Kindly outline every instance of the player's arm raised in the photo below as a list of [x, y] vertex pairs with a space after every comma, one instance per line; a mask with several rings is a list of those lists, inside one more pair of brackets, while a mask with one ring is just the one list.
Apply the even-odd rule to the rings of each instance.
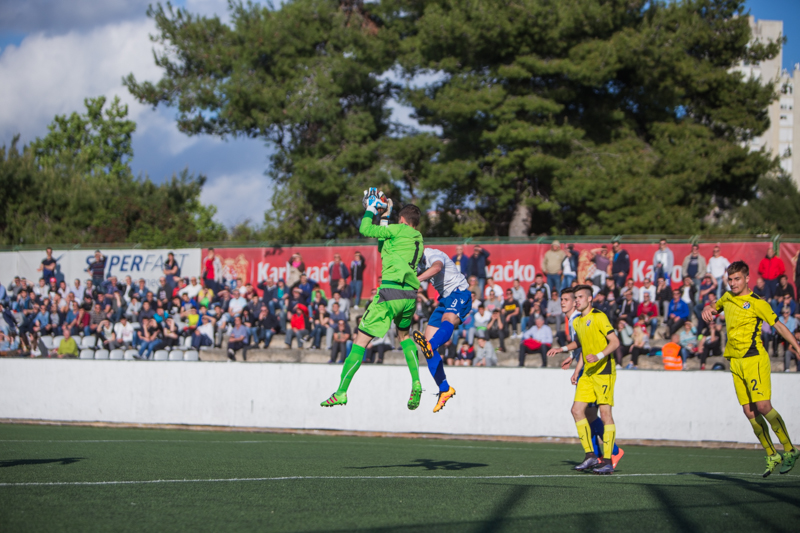
[[441, 261], [435, 261], [432, 266], [423, 272], [418, 276], [418, 281], [425, 281], [431, 278], [441, 271], [444, 266]]
[[606, 335], [608, 343], [605, 349], [597, 354], [586, 354], [586, 361], [590, 363], [595, 363], [605, 357], [613, 357], [613, 354], [620, 344], [618, 337], [617, 338], [616, 332], [612, 331]]

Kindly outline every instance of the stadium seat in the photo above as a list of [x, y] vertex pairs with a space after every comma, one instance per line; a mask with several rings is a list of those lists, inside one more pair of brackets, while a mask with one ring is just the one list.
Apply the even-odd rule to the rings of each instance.
[[94, 359], [94, 350], [90, 349], [82, 349], [80, 352], [79, 358], [82, 359]]
[[53, 349], [53, 344], [54, 340], [52, 336], [46, 335], [48, 336], [42, 336], [40, 339], [48, 350]]
[[199, 361], [199, 353], [195, 350], [191, 350], [184, 352], [184, 361]]
[[95, 348], [96, 338], [94, 335], [89, 335], [82, 338], [80, 345], [81, 348], [89, 349], [90, 348]]
[[106, 349], [100, 349], [96, 351], [94, 355], [94, 359], [99, 360], [108, 360], [110, 355], [108, 350]]
[[168, 360], [173, 361], [183, 361], [184, 359], [184, 352], [178, 349], [174, 349], [169, 352], [169, 355]]
[[131, 322], [131, 325], [134, 330], [140, 330], [141, 328], [141, 326], [139, 322]]
[[138, 355], [138, 351], [134, 349], [130, 349], [125, 351], [124, 355], [124, 359], [127, 360], [135, 360], [134, 355]]
[[186, 336], [183, 342], [183, 346], [186, 348], [191, 348], [192, 344], [192, 337], [190, 336]]
[[156, 361], [165, 361], [169, 359], [169, 352], [165, 350], [157, 350], [153, 356], [153, 360]]
[[110, 352], [109, 357], [110, 360], [123, 360], [125, 354], [124, 350], [119, 349], [115, 349]]
[[58, 349], [58, 346], [59, 348], [61, 342], [64, 338], [63, 336], [56, 336], [53, 338], [52, 349]]

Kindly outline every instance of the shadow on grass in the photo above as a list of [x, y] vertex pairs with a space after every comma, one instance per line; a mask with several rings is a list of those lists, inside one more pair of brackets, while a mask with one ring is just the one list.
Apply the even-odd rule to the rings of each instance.
[[450, 471], [457, 471], [489, 466], [488, 464], [480, 463], [470, 463], [454, 461], [437, 461], [429, 459], [417, 459], [408, 464], [380, 465], [357, 467], [346, 467], [348, 468], [362, 470], [366, 469], [385, 468], [423, 468], [429, 471], [441, 470]]
[[67, 465], [75, 463], [83, 459], [84, 458], [59, 458], [57, 459], [29, 459], [7, 460], [0, 460], [0, 468], [5, 468], [10, 467], [32, 465], [46, 464], [59, 463], [63, 465]]

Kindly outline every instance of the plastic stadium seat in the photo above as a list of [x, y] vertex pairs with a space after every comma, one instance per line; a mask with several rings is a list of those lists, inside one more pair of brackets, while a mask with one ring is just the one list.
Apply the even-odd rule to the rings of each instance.
[[183, 361], [184, 359], [183, 351], [178, 349], [173, 349], [173, 350], [169, 352], [169, 357], [167, 358], [171, 361]]
[[94, 359], [94, 350], [90, 349], [82, 349], [80, 352], [79, 358], [82, 359]]
[[184, 352], [184, 361], [199, 361], [199, 353], [195, 350], [191, 350]]
[[124, 359], [127, 360], [134, 360], [134, 355], [138, 355], [138, 351], [134, 349], [130, 349], [125, 351], [124, 355]]
[[192, 344], [192, 336], [186, 336], [183, 342], [183, 346], [186, 348], [191, 348]]
[[165, 361], [169, 359], [169, 352], [165, 350], [157, 350], [153, 356], [153, 360], [158, 361]]
[[135, 330], [140, 330], [141, 328], [141, 324], [138, 322], [131, 322], [131, 327]]
[[119, 349], [115, 349], [110, 352], [109, 357], [110, 360], [123, 360], [124, 358], [124, 354], [125, 354], [124, 350]]
[[85, 348], [86, 349], [95, 347], [96, 339], [97, 338], [93, 335], [84, 336], [80, 344], [81, 348]]
[[52, 345], [52, 349], [58, 349], [58, 346], [59, 348], [61, 341], [65, 338], [62, 336], [55, 336], [53, 339]]
[[42, 336], [40, 339], [48, 350], [53, 349], [53, 344], [54, 340], [53, 337], [48, 335], [49, 336]]
[[95, 352], [94, 357], [97, 360], [108, 360], [110, 355], [108, 350], [106, 349], [100, 349]]

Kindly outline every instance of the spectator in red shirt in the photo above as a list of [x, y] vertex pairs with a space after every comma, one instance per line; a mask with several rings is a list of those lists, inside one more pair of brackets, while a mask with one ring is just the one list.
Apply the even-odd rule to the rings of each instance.
[[659, 314], [658, 307], [655, 302], [651, 301], [650, 292], [642, 291], [643, 300], [639, 305], [637, 310], [639, 322], [642, 322], [650, 325], [650, 339], [653, 339], [658, 325], [658, 316]]
[[298, 348], [303, 348], [303, 339], [310, 335], [307, 326], [307, 322], [309, 314], [308, 307], [300, 300], [301, 292], [296, 286], [293, 290], [293, 294], [295, 298], [293, 303], [289, 309], [289, 323], [287, 327], [285, 343], [290, 349], [293, 337], [297, 339]]
[[765, 258], [760, 261], [758, 268], [758, 273], [765, 281], [765, 283], [769, 289], [770, 294], [774, 295], [778, 285], [778, 281], [781, 275], [785, 274], [785, 266], [781, 258], [775, 256], [775, 252], [772, 244], [770, 244]]
[[206, 287], [212, 290], [216, 295], [221, 291], [220, 283], [222, 282], [222, 264], [219, 258], [217, 257], [213, 248], [209, 248], [207, 257], [203, 261], [202, 279]]

